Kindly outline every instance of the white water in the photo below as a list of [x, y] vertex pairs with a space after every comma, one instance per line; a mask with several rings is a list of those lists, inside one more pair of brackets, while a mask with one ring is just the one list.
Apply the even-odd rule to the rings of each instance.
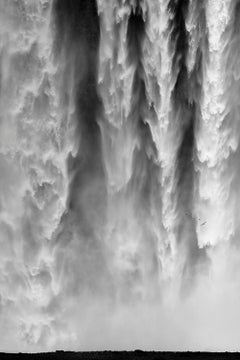
[[[239, 262], [239, 215], [238, 204], [240, 195], [239, 140], [240, 129], [239, 122], [239, 58], [238, 9], [234, 0], [189, 1], [188, 12], [181, 4], [180, 20], [165, 0], [144, 0], [138, 7], [135, 1], [98, 0], [98, 10], [84, 0], [80, 7], [73, 1], [71, 6], [64, 1], [30, 0], [0, 1], [0, 351], [40, 351], [59, 348], [81, 350], [126, 349], [183, 350], [239, 350], [240, 313], [238, 309], [240, 271]], [[97, 20], [100, 25], [99, 44], [91, 33], [97, 30]]]

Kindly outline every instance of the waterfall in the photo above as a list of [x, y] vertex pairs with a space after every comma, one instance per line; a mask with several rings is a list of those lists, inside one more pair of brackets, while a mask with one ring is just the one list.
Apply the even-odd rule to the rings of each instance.
[[240, 1], [234, 0], [0, 0], [0, 351], [40, 351], [60, 348], [78, 350], [130, 349], [177, 350], [239, 350], [239, 312], [238, 307], [240, 271], [239, 250], [240, 149], [239, 145], [240, 129]]

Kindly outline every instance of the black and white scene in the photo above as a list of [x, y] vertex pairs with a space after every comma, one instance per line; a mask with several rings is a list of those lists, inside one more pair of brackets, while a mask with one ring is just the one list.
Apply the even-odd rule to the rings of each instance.
[[36, 353], [60, 350], [69, 351], [139, 350], [148, 351], [240, 351], [240, 0], [0, 0], [0, 352]]

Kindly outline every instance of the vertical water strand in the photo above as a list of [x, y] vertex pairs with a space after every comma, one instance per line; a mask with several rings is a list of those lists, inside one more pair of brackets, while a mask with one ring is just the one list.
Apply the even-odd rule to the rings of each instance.
[[145, 32], [148, 15], [147, 9], [143, 2], [136, 2], [136, 6], [132, 10], [129, 20], [128, 27], [128, 60], [130, 64], [134, 64], [134, 78], [131, 97], [132, 97], [131, 110], [129, 118], [136, 124], [137, 145], [134, 150], [132, 168], [132, 174], [131, 179], [128, 185], [127, 194], [128, 198], [132, 198], [134, 214], [137, 221], [138, 239], [138, 246], [135, 257], [136, 268], [140, 285], [140, 293], [143, 299], [147, 299], [154, 298], [159, 295], [159, 290], [158, 286], [161, 264], [158, 260], [157, 251], [157, 239], [155, 229], [160, 223], [160, 221], [154, 222], [161, 206], [160, 181], [160, 170], [157, 158], [157, 149], [152, 136], [149, 124], [152, 111], [152, 106], [147, 99], [146, 90], [146, 76], [144, 68], [144, 40], [147, 32]]
[[188, 74], [188, 98], [187, 105], [191, 112], [192, 147], [190, 157], [189, 159], [191, 163], [191, 184], [190, 188], [186, 185], [185, 190], [190, 197], [189, 206], [189, 210], [185, 209], [184, 214], [191, 225], [187, 238], [189, 239], [187, 252], [188, 254], [188, 262], [191, 266], [188, 272], [189, 277], [196, 274], [200, 275], [208, 271], [207, 255], [205, 249], [199, 248], [198, 240], [196, 231], [197, 217], [195, 209], [195, 204], [198, 191], [197, 173], [195, 167], [195, 163], [197, 158], [196, 139], [196, 134], [198, 129], [201, 116], [201, 104], [204, 63], [208, 49], [206, 22], [206, 18], [204, 2], [197, 2], [190, 0], [188, 8], [188, 15], [186, 18], [185, 24], [187, 32], [188, 46], [188, 50], [186, 58], [186, 66]]
[[[159, 255], [162, 266], [162, 275], [164, 279], [181, 277], [180, 267], [184, 268], [184, 261], [179, 260], [183, 257], [178, 254], [180, 244], [185, 236], [178, 232], [185, 220], [181, 213], [189, 213], [189, 209], [185, 208], [187, 204], [181, 204], [183, 197], [180, 201], [179, 194], [183, 193], [186, 185], [183, 181], [180, 189], [179, 184], [184, 170], [182, 165], [185, 160], [180, 158], [186, 153], [180, 149], [186, 148], [183, 138], [185, 132], [188, 127], [190, 112], [187, 108], [188, 96], [188, 85], [186, 65], [187, 41], [185, 26], [185, 17], [187, 13], [188, 2], [184, 1], [148, 2], [149, 14], [149, 20], [147, 26], [147, 33], [148, 37], [145, 42], [144, 62], [148, 97], [154, 109], [156, 121], [151, 121], [150, 126], [158, 151], [158, 159], [161, 170], [161, 199], [162, 203], [159, 214], [162, 224], [158, 227]], [[191, 157], [191, 149], [187, 150], [187, 156]], [[187, 245], [183, 251], [187, 251]]]
[[197, 85], [193, 76], [189, 76], [187, 64], [189, 50], [188, 39], [188, 34], [186, 26], [186, 19], [189, 12], [189, 1], [169, 1], [169, 9], [173, 14], [170, 24], [171, 32], [171, 40], [174, 47], [174, 53], [172, 69], [173, 73], [177, 73], [176, 82], [172, 94], [172, 104], [174, 111], [174, 115], [179, 123], [179, 148], [177, 154], [176, 172], [177, 184], [176, 190], [177, 194], [178, 227], [177, 230], [178, 246], [177, 248], [178, 256], [176, 260], [179, 264], [178, 270], [181, 275], [182, 280], [191, 283], [196, 270], [198, 255], [198, 247], [195, 226], [195, 222], [192, 211], [193, 199], [194, 170], [193, 163], [194, 147], [195, 149], [194, 138], [194, 133], [196, 113], [196, 105], [192, 95]]
[[[57, 83], [55, 76], [56, 70], [52, 61], [52, 50], [53, 38], [51, 34], [51, 6], [48, 1], [30, 2], [23, 1], [13, 2], [2, 1], [1, 6], [0, 50], [1, 72], [1, 95], [0, 99], [1, 115], [0, 155], [1, 177], [1, 240], [3, 244], [1, 252], [1, 294], [5, 321], [11, 324], [11, 337], [15, 339], [17, 346], [22, 341], [21, 347], [45, 343], [50, 333], [51, 317], [46, 309], [54, 293], [54, 285], [52, 281], [54, 260], [51, 254], [51, 240], [65, 207], [67, 191], [67, 178], [65, 162], [65, 154], [61, 146], [61, 126], [58, 120]], [[9, 335], [6, 331], [0, 338], [5, 341]]]
[[131, 95], [134, 76], [134, 64], [129, 64], [128, 59], [128, 53], [127, 34], [129, 17], [131, 12], [131, 7], [128, 1], [120, 1], [115, 4], [109, 1], [99, 1], [98, 5], [101, 22], [101, 37], [100, 50], [99, 73], [99, 87], [104, 106], [106, 121], [100, 124], [102, 129], [105, 164], [107, 174], [109, 195], [115, 194], [125, 187], [131, 176], [132, 170], [132, 155], [136, 144], [135, 133], [135, 124], [128, 120], [132, 100]]
[[188, 268], [190, 257], [188, 253], [195, 239], [194, 229], [194, 225], [191, 214], [192, 181], [193, 173], [192, 161], [194, 142], [193, 133], [195, 116], [194, 111], [194, 103], [190, 101], [188, 92], [190, 83], [186, 65], [188, 50], [188, 40], [185, 19], [187, 17], [189, 1], [183, 0], [171, 0], [167, 6], [172, 16], [169, 22], [169, 26], [171, 35], [171, 39], [170, 46], [172, 47], [174, 54], [172, 62], [172, 71], [176, 76], [176, 80], [172, 93], [171, 102], [173, 110], [173, 115], [176, 120], [178, 129], [178, 148], [177, 153], [175, 174], [177, 202], [177, 224], [176, 228], [177, 238], [177, 255], [175, 261], [182, 281], [182, 272]]
[[115, 278], [116, 296], [126, 300], [131, 298], [128, 292], [135, 292], [136, 285], [134, 281], [138, 276], [137, 272], [136, 255], [142, 230], [137, 223], [133, 204], [135, 193], [131, 194], [127, 192], [129, 183], [132, 177], [134, 152], [138, 142], [137, 125], [137, 120], [132, 114], [132, 105], [135, 100], [132, 95], [136, 65], [136, 61], [129, 61], [129, 49], [128, 45], [129, 31], [129, 20], [134, 7], [127, 1], [120, 1], [116, 3], [98, 1], [101, 23], [101, 33], [99, 71], [99, 87], [104, 106], [105, 117], [101, 123], [102, 139], [104, 153], [104, 162], [106, 170], [108, 185], [108, 213], [106, 241], [110, 254], [112, 272]]
[[203, 79], [201, 105], [201, 118], [196, 136], [197, 140], [196, 144], [197, 146], [198, 160], [196, 167], [199, 177], [199, 202], [196, 206], [197, 228], [199, 246], [210, 245], [215, 245], [219, 242], [224, 241], [228, 241], [233, 232], [233, 199], [230, 195], [230, 187], [231, 179], [228, 174], [228, 165], [230, 153], [234, 150], [235, 144], [233, 133], [233, 128], [229, 126], [227, 101], [228, 95], [226, 91], [226, 53], [230, 38], [230, 33], [228, 26], [230, 19], [230, 15], [231, 1], [214, 1], [206, 1], [206, 22], [208, 34], [208, 41], [209, 47], [207, 56], [205, 59], [205, 65]]
[[168, 2], [164, 1], [151, 1], [147, 2], [148, 10], [148, 17], [146, 25], [146, 37], [144, 40], [143, 61], [146, 80], [146, 90], [149, 104], [151, 105], [151, 111], [148, 116], [148, 120], [154, 142], [157, 148], [159, 166], [161, 170], [159, 176], [160, 181], [159, 191], [162, 203], [159, 207], [159, 212], [155, 217], [155, 223], [159, 225], [154, 227], [158, 241], [158, 256], [161, 267], [160, 278], [167, 279], [173, 276], [174, 268], [174, 256], [176, 240], [176, 204], [175, 191], [174, 164], [176, 164], [177, 148], [177, 128], [173, 122], [173, 111], [171, 101], [172, 92], [176, 79], [176, 75], [172, 73], [172, 61], [174, 53], [170, 48], [170, 38], [169, 23], [171, 15], [168, 9]]

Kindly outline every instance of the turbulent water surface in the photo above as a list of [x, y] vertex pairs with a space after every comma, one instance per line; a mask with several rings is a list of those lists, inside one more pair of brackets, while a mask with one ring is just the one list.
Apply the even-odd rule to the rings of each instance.
[[240, 212], [240, 0], [0, 0], [0, 351], [42, 351], [59, 348], [76, 350], [131, 349], [137, 348], [159, 350], [239, 350], [240, 316]]

